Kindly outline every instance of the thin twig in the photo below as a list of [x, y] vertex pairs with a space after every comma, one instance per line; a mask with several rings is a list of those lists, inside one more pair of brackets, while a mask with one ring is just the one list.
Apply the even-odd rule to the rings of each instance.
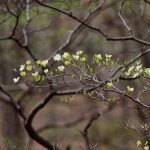
[[128, 31], [130, 36], [132, 34], [132, 30], [131, 29], [127, 24], [121, 13], [123, 8], [124, 3], [125, 5], [125, 0], [123, 0], [123, 1], [120, 7], [118, 14], [123, 23], [123, 24], [126, 28]]

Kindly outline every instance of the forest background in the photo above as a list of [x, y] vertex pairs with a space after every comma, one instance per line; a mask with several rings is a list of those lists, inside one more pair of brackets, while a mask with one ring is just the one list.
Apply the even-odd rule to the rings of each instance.
[[[43, 150], [48, 149], [53, 150], [58, 149], [75, 150], [79, 149], [128, 150], [149, 149], [149, 112], [150, 108], [149, 95], [150, 58], [149, 49], [150, 43], [149, 39], [150, 23], [150, 0], [19, 0], [1, 0], [0, 3], [0, 149], [23, 150]], [[38, 74], [35, 73], [38, 69]]]

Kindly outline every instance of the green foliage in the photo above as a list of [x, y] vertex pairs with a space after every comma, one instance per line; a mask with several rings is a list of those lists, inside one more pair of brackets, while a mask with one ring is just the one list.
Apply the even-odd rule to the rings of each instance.
[[61, 102], [66, 103], [70, 103], [74, 100], [74, 96], [63, 96], [65, 97], [61, 97]]
[[[21, 64], [19, 69], [14, 69], [18, 72], [19, 71], [20, 76], [15, 78], [14, 79], [15, 84], [17, 82], [21, 79], [25, 79], [24, 77], [28, 76], [26, 75], [31, 75], [36, 82], [39, 81], [44, 80], [48, 76], [52, 78], [56, 78], [51, 74], [56, 74], [60, 75], [61, 73], [65, 76], [66, 74], [72, 78], [75, 78], [81, 80], [90, 76], [92, 77], [96, 76], [99, 72], [96, 72], [99, 67], [103, 66], [108, 67], [113, 64], [113, 60], [111, 59], [112, 55], [105, 55], [105, 58], [102, 58], [101, 54], [96, 54], [92, 57], [91, 64], [88, 64], [87, 61], [89, 61], [86, 54], [84, 54], [82, 50], [80, 50], [75, 53], [77, 54], [69, 54], [68, 52], [64, 52], [64, 54], [63, 55], [57, 54], [53, 57], [54, 61], [58, 62], [56, 69], [51, 72], [49, 72], [48, 65], [48, 60], [42, 60], [44, 61], [38, 60], [36, 62], [36, 67], [34, 63], [33, 65], [30, 60], [27, 60], [25, 64], [22, 65]], [[98, 82], [98, 79], [96, 79], [95, 82]], [[108, 83], [109, 88], [111, 88], [109, 84], [111, 83]], [[70, 69], [71, 71], [71, 73], [67, 73], [69, 72]], [[43, 69], [43, 73], [41, 73], [42, 71]], [[94, 64], [94, 69], [93, 67]], [[78, 73], [76, 72], [79, 71]]]
[[[111, 55], [105, 54], [103, 57], [102, 54], [94, 54], [93, 57], [88, 58], [86, 54], [81, 50], [80, 50], [73, 54], [66, 52], [64, 52], [61, 56], [60, 54], [56, 54], [53, 58], [56, 64], [55, 70], [51, 70], [48, 65], [49, 61], [47, 60], [37, 60], [36, 63], [33, 63], [29, 60], [27, 60], [25, 64], [21, 65], [19, 69], [15, 69], [19, 74], [20, 75], [13, 79], [14, 83], [20, 82], [23, 81], [32, 85], [38, 84], [39, 85], [44, 84], [43, 81], [48, 78], [52, 81], [51, 85], [56, 86], [63, 84], [66, 86], [71, 87], [72, 85], [70, 85], [68, 81], [71, 80], [69, 81], [75, 80], [78, 84], [82, 84], [86, 86], [98, 86], [102, 81], [100, 77], [101, 76], [106, 72], [107, 75], [108, 73], [108, 82], [101, 88], [104, 90], [116, 90], [115, 83], [119, 82], [120, 77], [124, 78], [129, 78], [134, 79], [144, 77], [149, 77], [150, 75], [150, 68], [144, 68], [140, 61], [133, 64], [127, 65], [131, 62], [126, 62], [123, 68], [120, 72], [120, 76], [114, 80], [113, 78], [109, 78], [110, 75], [111, 77], [111, 72], [109, 72], [109, 69], [113, 68], [112, 71], [113, 71], [121, 66], [119, 63], [114, 61]], [[107, 98], [103, 96], [95, 89], [96, 90], [88, 91], [89, 92], [83, 91], [84, 95], [92, 98], [96, 98], [100, 96], [108, 103], [115, 103], [118, 98], [115, 96]], [[128, 85], [126, 88], [123, 93], [130, 93], [134, 92], [135, 88]], [[73, 99], [71, 96], [71, 98], [66, 97], [61, 99], [62, 102], [70, 103]], [[88, 84], [84, 83], [85, 81], [90, 83]], [[103, 68], [106, 68], [105, 71], [103, 71]], [[66, 78], [70, 78], [68, 79], [66, 81]]]
[[144, 150], [149, 150], [150, 149], [148, 141], [143, 142], [140, 140], [138, 140], [136, 144], [137, 144], [137, 147], [140, 147]]

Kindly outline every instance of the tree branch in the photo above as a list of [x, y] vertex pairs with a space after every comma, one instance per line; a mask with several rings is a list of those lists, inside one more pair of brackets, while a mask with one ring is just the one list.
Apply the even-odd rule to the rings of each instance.
[[90, 143], [88, 135], [89, 134], [88, 131], [91, 126], [92, 125], [94, 121], [98, 119], [100, 115], [98, 112], [97, 114], [93, 115], [85, 127], [83, 131], [80, 131], [80, 132], [82, 135], [84, 139], [86, 147], [86, 150], [91, 150], [90, 145]]
[[10, 101], [10, 102], [15, 110], [16, 110], [23, 119], [24, 121], [26, 119], [25, 115], [23, 113], [19, 104], [17, 103], [16, 102], [12, 96], [6, 91], [5, 90], [2, 85], [1, 83], [0, 85], [0, 89], [3, 93], [9, 97]]

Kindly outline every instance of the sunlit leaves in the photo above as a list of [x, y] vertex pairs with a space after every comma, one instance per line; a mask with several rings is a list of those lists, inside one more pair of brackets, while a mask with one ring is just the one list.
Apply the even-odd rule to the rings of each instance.
[[99, 64], [102, 60], [102, 55], [100, 54], [95, 54], [93, 57], [93, 63]]
[[60, 54], [57, 54], [52, 58], [56, 61], [61, 61], [61, 59], [62, 59]]
[[113, 87], [113, 83], [112, 82], [108, 82], [107, 84], [107, 88], [112, 88]]
[[45, 68], [44, 73], [47, 74], [49, 70], [47, 68], [46, 70]]
[[148, 141], [145, 141], [145, 143], [140, 140], [139, 139], [136, 143], [137, 147], [140, 147], [144, 149], [142, 150], [150, 150], [148, 143], [149, 145]]
[[83, 57], [81, 58], [80, 59], [81, 62], [86, 62], [86, 57]]
[[[66, 52], [62, 55], [62, 58], [63, 58], [67, 60], [70, 58], [70, 54]], [[59, 58], [59, 60], [61, 60], [61, 55], [58, 54], [54, 56], [54, 60], [56, 60], [56, 56], [57, 56], [57, 59]], [[57, 61], [58, 61], [58, 60]]]
[[147, 145], [148, 146], [144, 146], [144, 150], [149, 150], [149, 146]]
[[65, 68], [65, 66], [58, 66], [57, 70], [58, 68], [58, 71], [63, 72]]
[[75, 53], [79, 56], [83, 54], [83, 52], [84, 51], [80, 50]]
[[25, 68], [29, 71], [33, 70], [32, 69], [32, 66], [30, 65], [29, 65]]
[[29, 60], [25, 62], [27, 63], [25, 64], [30, 65], [31, 63], [31, 61]]
[[19, 71], [23, 71], [25, 69], [25, 65], [21, 65]]
[[25, 71], [21, 71], [20, 74], [23, 78], [26, 74], [26, 72]]
[[144, 75], [146, 76], [150, 76], [150, 68], [145, 68], [144, 71]]
[[[14, 83], [16, 83], [20, 81], [22, 80], [20, 79], [25, 79], [26, 81], [26, 77], [27, 75], [31, 77], [29, 78], [32, 78], [35, 82], [39, 81], [43, 81], [44, 79], [44, 77], [43, 76], [39, 74], [39, 70], [42, 70], [40, 69], [45, 68], [43, 72], [46, 74], [48, 74], [49, 70], [46, 68], [48, 64], [48, 60], [42, 60], [44, 61], [38, 60], [36, 62], [37, 67], [36, 69], [35, 64], [31, 64], [33, 63], [29, 60], [27, 60], [25, 64], [19, 66], [21, 67], [19, 68], [18, 72], [16, 68], [15, 71], [16, 72], [20, 73], [19, 74], [19, 76], [18, 77], [13, 79]], [[37, 72], [36, 70], [37, 68]]]
[[[72, 54], [68, 52], [64, 52], [61, 56], [61, 54], [56, 54], [53, 58], [53, 59], [56, 63], [56, 65], [55, 69], [51, 70], [51, 73], [49, 73], [48, 64], [48, 60], [38, 60], [34, 63], [33, 63], [29, 60], [26, 61], [25, 64], [20, 65], [19, 71], [15, 70], [17, 71], [15, 72], [19, 72], [21, 79], [19, 79], [20, 82], [22, 78], [23, 80], [24, 78], [27, 82], [27, 76], [29, 79], [29, 77], [33, 79], [35, 82], [39, 81], [43, 81], [43, 79], [49, 77], [50, 75], [50, 78], [54, 78], [53, 75], [50, 74], [53, 73], [57, 76], [60, 76], [60, 74], [65, 76], [66, 72], [73, 80], [73, 78], [78, 80], [81, 81], [87, 78], [92, 78], [97, 82], [99, 82], [97, 76], [99, 74], [100, 74], [97, 70], [101, 68], [95, 69], [96, 68], [102, 66], [109, 67], [110, 63], [110, 62], [114, 61], [112, 59], [112, 55], [105, 54], [104, 57], [105, 57], [104, 60], [102, 54], [95, 54], [91, 57], [87, 57], [87, 55], [81, 50], [79, 50]], [[111, 84], [113, 83], [108, 83], [107, 87], [111, 88]], [[70, 73], [68, 74], [67, 72], [69, 71]], [[94, 63], [94, 67], [93, 69], [93, 65]], [[55, 81], [55, 80], [56, 79], [52, 80]], [[92, 77], [95, 76], [94, 78]]]
[[129, 86], [127, 86], [127, 92], [129, 93], [134, 91], [134, 88]]
[[63, 63], [67, 66], [69, 66], [71, 62], [70, 61], [66, 61]]
[[74, 96], [64, 96], [66, 97], [61, 97], [61, 102], [64, 103], [70, 103], [74, 100]]
[[125, 76], [136, 78], [142, 76], [144, 76], [149, 77], [150, 75], [150, 68], [144, 68], [142, 64], [140, 63], [142, 62], [137, 62], [136, 64], [128, 67], [129, 68], [124, 68], [122, 71], [124, 71], [126, 69], [125, 74]]
[[112, 55], [109, 55], [105, 54], [106, 60], [106, 62], [110, 61], [112, 57]]
[[84, 95], [90, 97], [94, 97], [92, 96], [96, 93], [94, 91], [88, 92], [84, 91], [83, 93]]
[[15, 78], [13, 79], [14, 83], [17, 83], [19, 81], [20, 77]]
[[37, 60], [36, 63], [38, 65], [42, 64], [41, 63], [41, 60]]
[[136, 144], [137, 144], [137, 147], [142, 146], [142, 143], [139, 139]]
[[45, 60], [41, 62], [41, 66], [43, 67], [47, 66], [48, 62], [48, 60]]
[[76, 60], [80, 59], [79, 58], [79, 56], [77, 55], [73, 55], [73, 59]]
[[110, 98], [106, 99], [107, 103], [112, 104], [110, 103], [115, 103], [117, 99], [114, 95], [112, 98]]
[[33, 76], [35, 81], [39, 81], [41, 78], [41, 77], [37, 71], [34, 73], [32, 73], [32, 77]]
[[[103, 83], [103, 81], [102, 77], [108, 76], [108, 78], [105, 83], [102, 87], [102, 90], [112, 91], [117, 90], [116, 86], [114, 85], [117, 85], [118, 81], [122, 78], [128, 80], [128, 78], [135, 79], [133, 78], [137, 79], [143, 77], [149, 77], [150, 75], [150, 68], [144, 68], [140, 61], [138, 62], [132, 63], [128, 65], [129, 61], [124, 65], [118, 74], [121, 78], [117, 77], [114, 81], [114, 79], [109, 77], [114, 70], [121, 65], [118, 60], [114, 61], [113, 56], [109, 54], [92, 54], [94, 55], [89, 57], [81, 50], [80, 50], [73, 53], [65, 52], [62, 54], [56, 54], [53, 58], [55, 65], [53, 69], [50, 69], [48, 63], [50, 62], [47, 60], [38, 60], [34, 63], [33, 63], [29, 60], [26, 61], [25, 64], [20, 65], [19, 70], [15, 69], [19, 74], [20, 75], [13, 79], [13, 83], [17, 83], [23, 79], [27, 82], [29, 77], [31, 83], [33, 80], [33, 86], [36, 82], [36, 84], [44, 83], [42, 82], [46, 79], [50, 79], [54, 82], [51, 83], [56, 86], [56, 85], [63, 84], [69, 87], [72, 86], [80, 85], [87, 86], [93, 86], [98, 85]], [[124, 89], [122, 93], [131, 94], [135, 91], [134, 87], [127, 85]], [[93, 98], [99, 94], [92, 90], [86, 93], [84, 92], [85, 95], [90, 97]], [[115, 102], [117, 98], [105, 98], [101, 95], [98, 96], [100, 96], [108, 102]], [[78, 83], [73, 85], [68, 82], [73, 82], [77, 82]]]

